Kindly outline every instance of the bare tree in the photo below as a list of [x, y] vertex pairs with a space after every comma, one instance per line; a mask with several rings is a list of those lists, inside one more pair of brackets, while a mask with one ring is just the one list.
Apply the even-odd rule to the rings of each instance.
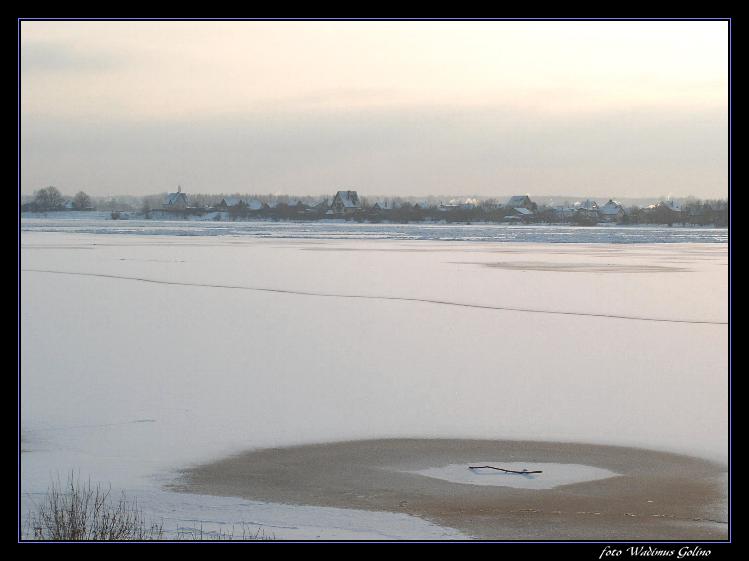
[[78, 210], [82, 210], [86, 209], [91, 208], [91, 197], [81, 190], [73, 197], [73, 205], [74, 209]]
[[64, 202], [63, 196], [57, 188], [53, 186], [49, 186], [35, 192], [35, 204], [39, 210], [51, 210], [61, 208]]

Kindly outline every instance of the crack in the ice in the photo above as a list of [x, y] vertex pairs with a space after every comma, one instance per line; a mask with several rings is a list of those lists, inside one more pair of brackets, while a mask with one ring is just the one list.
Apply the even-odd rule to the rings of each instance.
[[621, 315], [587, 312], [580, 312], [486, 305], [455, 302], [446, 300], [400, 296], [392, 296], [331, 293], [286, 289], [205, 283], [195, 283], [176, 281], [172, 281], [99, 273], [91, 273], [36, 269], [22, 269], [23, 272], [30, 272], [126, 280], [165, 285], [216, 288], [287, 294], [331, 298], [358, 299], [428, 303], [440, 305], [492, 310], [555, 315], [567, 315], [572, 316], [670, 323], [717, 325], [727, 325], [727, 321], [694, 320]]

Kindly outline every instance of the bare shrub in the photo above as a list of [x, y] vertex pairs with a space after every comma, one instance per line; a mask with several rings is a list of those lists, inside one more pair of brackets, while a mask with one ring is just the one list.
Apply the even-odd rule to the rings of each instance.
[[26, 524], [26, 539], [50, 541], [149, 541], [156, 540], [215, 541], [264, 540], [275, 539], [274, 535], [268, 537], [261, 528], [254, 529], [242, 523], [239, 527], [232, 526], [230, 530], [204, 531], [202, 527], [195, 529], [179, 529], [174, 536], [166, 537], [163, 525], [147, 521], [135, 501], [128, 500], [124, 492], [116, 502], [110, 495], [111, 489], [100, 484], [92, 485], [89, 479], [84, 484], [72, 472], [63, 486], [59, 478], [52, 483], [43, 499], [29, 514]]
[[71, 473], [65, 485], [58, 480], [52, 484], [42, 502], [29, 514], [28, 527], [30, 536], [37, 540], [78, 541], [158, 540], [163, 538], [163, 528], [160, 524], [147, 523], [136, 503], [128, 501], [124, 494], [115, 502], [110, 496], [110, 489], [103, 487], [99, 484], [92, 486], [90, 480], [83, 483]]

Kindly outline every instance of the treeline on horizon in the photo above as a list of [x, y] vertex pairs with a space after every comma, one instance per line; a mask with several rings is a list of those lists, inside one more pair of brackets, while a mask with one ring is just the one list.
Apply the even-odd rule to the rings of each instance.
[[[259, 218], [278, 220], [314, 220], [336, 218], [359, 222], [400, 222], [444, 221], [448, 223], [503, 222], [510, 220], [514, 209], [503, 206], [498, 198], [462, 197], [467, 202], [455, 204], [455, 197], [448, 211], [441, 207], [444, 197], [360, 197], [361, 209], [349, 214], [332, 216], [326, 212], [332, 197], [313, 196], [218, 194], [189, 194], [190, 208], [180, 213], [185, 216], [217, 211], [217, 206], [227, 197], [257, 200], [265, 204], [262, 210], [250, 210], [243, 206], [230, 208], [222, 211], [231, 220]], [[136, 213], [147, 219], [155, 211], [161, 210], [166, 193], [157, 195], [139, 196], [93, 197], [80, 190], [74, 197], [64, 197], [56, 187], [47, 187], [37, 191], [21, 205], [21, 212], [50, 212], [66, 210], [85, 211], [95, 210], [116, 213]], [[670, 207], [662, 203], [646, 206], [635, 205], [623, 206], [625, 212], [618, 224], [668, 224], [711, 225], [725, 228], [728, 224], [728, 201], [724, 199], [699, 199], [695, 197], [680, 198], [682, 212], [674, 213]], [[571, 206], [566, 200], [562, 205], [535, 204], [533, 217], [523, 218], [521, 222], [592, 224], [591, 220], [582, 214], [560, 219], [556, 206]]]

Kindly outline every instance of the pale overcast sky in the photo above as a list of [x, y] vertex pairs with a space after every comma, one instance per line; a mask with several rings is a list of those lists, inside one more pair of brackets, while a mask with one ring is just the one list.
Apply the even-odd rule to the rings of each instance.
[[352, 187], [367, 195], [471, 194], [501, 197], [516, 193], [605, 197], [694, 196], [713, 198], [727, 196], [727, 22], [23, 22], [21, 28], [22, 191], [28, 194], [49, 184], [71, 194], [81, 189], [95, 195], [160, 193], [181, 184], [187, 192], [319, 194]]

